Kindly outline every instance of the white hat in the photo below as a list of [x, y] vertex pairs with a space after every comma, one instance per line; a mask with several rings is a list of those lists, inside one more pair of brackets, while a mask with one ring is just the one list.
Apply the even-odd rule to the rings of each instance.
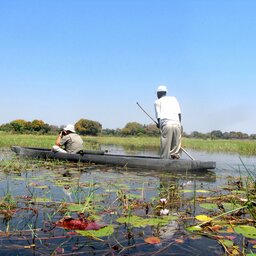
[[158, 86], [157, 91], [158, 92], [167, 92], [167, 87], [163, 85], [159, 85], [161, 86]]
[[70, 131], [74, 133], [75, 133], [75, 130], [74, 125], [70, 124], [67, 125], [67, 126], [62, 129], [65, 131]]

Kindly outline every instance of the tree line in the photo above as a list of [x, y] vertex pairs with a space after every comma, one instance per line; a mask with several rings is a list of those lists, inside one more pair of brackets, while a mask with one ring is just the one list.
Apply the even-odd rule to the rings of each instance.
[[[97, 136], [101, 135], [110, 136], [159, 136], [160, 132], [154, 123], [146, 125], [135, 122], [128, 122], [123, 128], [111, 129], [102, 129], [102, 125], [96, 121], [85, 119], [79, 119], [75, 124], [75, 128], [77, 133], [81, 135], [86, 135]], [[0, 125], [0, 131], [15, 133], [26, 134], [55, 134], [59, 133], [61, 129], [63, 129], [64, 125], [60, 126], [52, 125], [48, 124], [41, 120], [26, 121], [22, 119], [17, 119], [5, 124]], [[249, 135], [245, 133], [232, 131], [230, 132], [223, 132], [219, 130], [214, 130], [208, 133], [202, 133], [195, 131], [188, 134], [185, 131], [181, 136], [189, 138], [214, 139], [256, 139], [256, 134]]]

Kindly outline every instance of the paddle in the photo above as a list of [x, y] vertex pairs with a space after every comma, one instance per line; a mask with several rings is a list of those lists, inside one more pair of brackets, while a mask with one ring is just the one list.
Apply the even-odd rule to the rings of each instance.
[[[146, 115], [156, 124], [158, 124], [144, 109], [137, 101], [137, 104]], [[192, 157], [185, 149], [181, 147], [181, 149], [190, 159], [194, 160], [196, 159]]]

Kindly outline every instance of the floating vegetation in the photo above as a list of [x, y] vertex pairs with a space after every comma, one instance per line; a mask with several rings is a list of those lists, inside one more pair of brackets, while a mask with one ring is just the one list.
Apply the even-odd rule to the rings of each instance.
[[200, 174], [173, 174], [132, 171], [128, 169], [104, 167], [80, 163], [73, 163], [53, 161], [40, 161], [15, 158], [0, 161], [0, 219], [0, 238], [2, 246], [0, 253], [7, 251], [15, 255], [54, 255], [58, 254], [115, 255], [161, 255], [173, 253], [179, 255], [185, 255], [189, 253], [193, 255], [205, 254], [210, 255], [253, 255], [256, 251], [256, 229], [256, 195], [254, 170], [246, 169], [246, 175], [241, 173], [238, 177], [215, 178], [214, 173]]

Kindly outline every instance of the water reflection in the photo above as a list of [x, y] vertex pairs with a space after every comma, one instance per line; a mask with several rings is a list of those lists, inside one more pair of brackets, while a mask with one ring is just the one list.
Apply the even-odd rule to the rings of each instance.
[[[240, 156], [239, 154], [231, 153], [226, 153], [220, 152], [222, 153], [210, 152], [198, 151], [187, 149], [188, 153], [192, 156], [197, 160], [206, 161], [216, 161], [216, 169], [213, 171], [217, 174], [228, 175], [232, 175], [239, 176], [241, 171], [244, 172], [245, 170], [244, 165], [252, 170], [256, 170], [256, 156]], [[130, 155], [149, 156], [153, 156], [160, 155], [158, 151], [151, 149], [142, 149], [138, 150], [132, 149], [128, 149], [121, 146], [114, 145], [108, 146], [110, 145], [102, 145], [101, 148], [103, 150], [107, 150], [111, 153], [116, 154], [126, 154]], [[190, 159], [185, 153], [181, 153], [181, 159]]]

